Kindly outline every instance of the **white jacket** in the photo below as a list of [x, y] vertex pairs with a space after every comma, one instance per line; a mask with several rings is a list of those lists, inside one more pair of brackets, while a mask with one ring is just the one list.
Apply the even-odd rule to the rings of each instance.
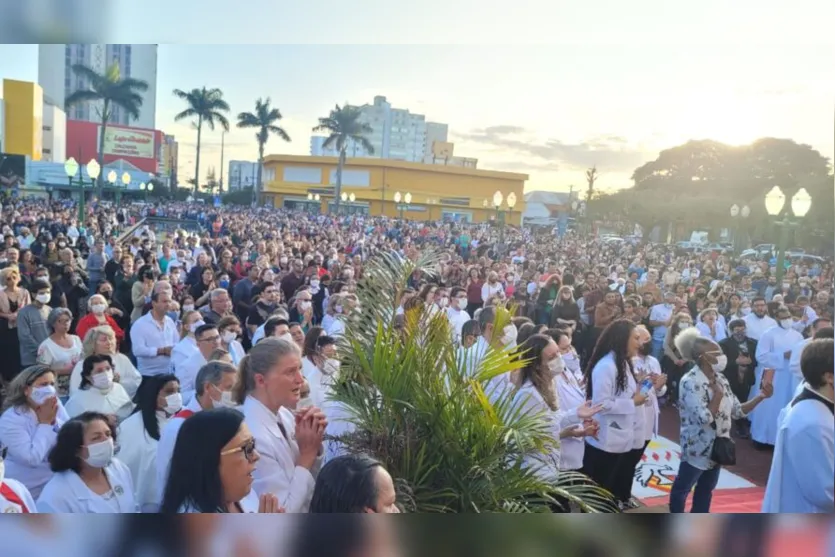
[[[158, 441], [149, 436], [145, 429], [141, 412], [136, 412], [120, 424], [118, 437], [118, 441], [121, 448], [118, 457], [130, 470], [132, 476], [135, 493], [135, 498], [141, 512], [146, 513], [157, 512], [159, 507], [156, 462]], [[160, 431], [162, 431], [168, 420], [158, 412], [157, 417]]]
[[643, 431], [643, 413], [638, 413], [632, 397], [636, 394], [637, 385], [631, 373], [626, 373], [627, 382], [626, 389], [617, 393], [617, 369], [614, 353], [610, 353], [601, 359], [593, 368], [591, 376], [593, 394], [592, 403], [603, 404], [603, 409], [596, 417], [600, 426], [598, 439], [586, 438], [586, 443], [605, 452], [619, 454], [628, 452], [634, 448], [643, 447], [644, 441], [641, 435], [636, 435], [636, 431]]
[[[296, 465], [299, 455], [299, 447], [295, 440], [295, 416], [287, 409], [281, 408], [277, 416], [256, 399], [248, 395], [241, 409], [245, 416], [245, 421], [255, 438], [260, 458], [255, 471], [253, 489], [258, 494], [272, 493], [277, 496], [281, 505], [290, 513], [304, 513], [308, 510], [315, 483], [315, 478], [323, 458], [318, 458], [312, 470]], [[283, 435], [278, 425], [280, 419], [289, 438]]]
[[184, 406], [182, 410], [170, 418], [166, 424], [160, 430], [160, 438], [157, 446], [155, 463], [157, 479], [156, 483], [157, 491], [156, 502], [161, 505], [164, 495], [165, 488], [167, 483], [171, 462], [175, 448], [178, 435], [183, 422], [190, 416], [203, 410], [195, 397], [191, 402]]
[[0, 484], [0, 514], [6, 514], [23, 513], [24, 509], [17, 503], [9, 500], [4, 492], [11, 492], [12, 498], [16, 498], [25, 508], [27, 512], [33, 514], [38, 512], [36, 504], [29, 491], [24, 485], [17, 481], [12, 479], [4, 479]]
[[137, 513], [137, 507], [134, 497], [134, 491], [131, 473], [127, 466], [115, 457], [104, 470], [110, 483], [114, 497], [108, 500], [90, 490], [76, 472], [70, 470], [54, 474], [52, 478], [47, 484], [38, 500], [38, 507], [41, 513], [74, 513], [78, 514], [107, 513]]
[[[119, 375], [118, 383], [124, 388], [131, 399], [136, 393], [142, 380], [142, 376], [126, 355], [119, 353], [111, 354], [114, 372]], [[75, 366], [70, 376], [69, 393], [70, 396], [74, 395], [79, 389], [81, 381], [81, 374], [84, 360], [82, 358]]]
[[5, 463], [5, 476], [17, 480], [27, 488], [34, 498], [38, 497], [44, 486], [53, 475], [48, 462], [48, 454], [57, 441], [57, 433], [65, 422], [70, 419], [60, 401], [55, 425], [39, 424], [35, 412], [29, 406], [8, 408], [0, 417], [0, 443], [9, 448]]

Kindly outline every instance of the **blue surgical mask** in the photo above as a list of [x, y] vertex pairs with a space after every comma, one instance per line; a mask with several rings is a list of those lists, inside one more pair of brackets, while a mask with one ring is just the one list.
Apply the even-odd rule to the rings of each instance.
[[171, 318], [175, 323], [178, 321], [179, 317], [178, 312], [174, 311], [169, 311], [168, 313], [167, 311], [167, 316]]
[[220, 288], [228, 288], [229, 286], [229, 280], [223, 280], [219, 281]]

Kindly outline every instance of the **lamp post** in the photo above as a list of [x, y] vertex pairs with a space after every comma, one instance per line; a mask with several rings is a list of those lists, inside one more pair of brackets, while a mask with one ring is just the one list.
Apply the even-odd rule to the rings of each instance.
[[[500, 236], [499, 241], [499, 254], [503, 253], [504, 249], [505, 239], [506, 211], [502, 211], [501, 208], [504, 197], [500, 191], [496, 191], [493, 196], [493, 205], [496, 210], [496, 214], [499, 227]], [[512, 212], [517, 200], [515, 193], [512, 192], [506, 197], [507, 211]]]
[[[781, 283], [784, 272], [784, 265], [786, 244], [788, 240], [788, 231], [790, 227], [796, 227], [799, 223], [792, 221], [789, 211], [783, 211], [786, 199], [779, 186], [774, 186], [765, 197], [766, 212], [771, 216], [776, 217], [784, 212], [784, 218], [776, 223], [781, 229], [778, 249], [776, 275], [776, 281], [778, 285]], [[797, 219], [802, 219], [811, 208], [812, 198], [804, 188], [800, 188], [791, 200], [791, 211]]]
[[[70, 187], [72, 187], [75, 176], [78, 174], [79, 197], [79, 207], [78, 218], [80, 226], [84, 226], [85, 208], [86, 195], [85, 197], [83, 174], [79, 172], [80, 167], [77, 161], [72, 157], [64, 163], [64, 170], [68, 177]], [[99, 176], [101, 168], [95, 159], [91, 159], [86, 166], [87, 173], [90, 180], [90, 186], [94, 184]]]
[[124, 172], [121, 177], [122, 186], [116, 190], [116, 200], [117, 204], [121, 202], [122, 190], [124, 189], [126, 190], [131, 181], [131, 177], [128, 172]]
[[[340, 196], [340, 199], [342, 203], [343, 207], [344, 207], [347, 202], [348, 198], [348, 194], [346, 192], [342, 192]], [[347, 214], [347, 209], [343, 209], [343, 213]]]
[[141, 191], [143, 196], [143, 200], [145, 200], [147, 195], [146, 190], [147, 192], [147, 185], [145, 182], [141, 182], [139, 186], [140, 191]]
[[[737, 204], [733, 204], [730, 209], [731, 218], [735, 219], [739, 218], [743, 220], [748, 218], [750, 214], [750, 208], [745, 204], [741, 209]], [[741, 220], [736, 220], [736, 225], [734, 237], [734, 252], [737, 254], [741, 252], [743, 248], [742, 235], [741, 233], [742, 229]]]
[[401, 221], [403, 218], [403, 209], [401, 205], [400, 205], [402, 198], [402, 196], [400, 192], [398, 192], [400, 191], [396, 192], [393, 198], [397, 207], [398, 207], [400, 211], [400, 215]]

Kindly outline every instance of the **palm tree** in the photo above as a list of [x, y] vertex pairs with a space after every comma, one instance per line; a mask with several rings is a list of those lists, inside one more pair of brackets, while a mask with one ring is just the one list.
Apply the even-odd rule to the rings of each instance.
[[187, 118], [197, 117], [197, 137], [195, 171], [195, 194], [199, 183], [200, 156], [202, 128], [204, 123], [213, 131], [216, 123], [220, 124], [224, 130], [229, 131], [229, 123], [223, 112], [227, 112], [231, 109], [223, 97], [223, 92], [217, 88], [208, 89], [204, 86], [200, 89], [195, 88], [188, 92], [178, 89], [173, 90], [173, 94], [187, 103], [189, 107], [175, 116], [175, 122]]
[[256, 103], [254, 112], [243, 112], [238, 115], [237, 128], [257, 128], [256, 137], [259, 149], [259, 162], [257, 179], [255, 191], [255, 200], [256, 206], [260, 206], [263, 189], [262, 178], [262, 171], [264, 155], [264, 149], [271, 133], [276, 135], [285, 141], [290, 142], [290, 138], [284, 129], [276, 125], [282, 118], [279, 108], [272, 108], [270, 97], [263, 101], [259, 98]]
[[366, 136], [374, 131], [369, 125], [360, 120], [362, 113], [359, 108], [347, 105], [341, 107], [337, 104], [335, 109], [331, 111], [328, 117], [319, 118], [319, 123], [312, 131], [327, 131], [329, 135], [323, 144], [323, 149], [335, 145], [339, 153], [339, 159], [337, 169], [334, 210], [338, 213], [342, 184], [342, 174], [346, 158], [346, 151], [350, 140], [359, 143], [370, 154], [374, 154], [374, 148]]
[[595, 183], [599, 177], [597, 170], [596, 165], [586, 171], [586, 176], [588, 187], [586, 195], [587, 199], [586, 198], [587, 203], [591, 201], [594, 193], [594, 187]]
[[[101, 102], [103, 106], [95, 108], [101, 120], [101, 130], [98, 149], [98, 163], [103, 169], [103, 154], [105, 135], [108, 123], [112, 115], [113, 106], [118, 106], [134, 119], [138, 119], [140, 108], [143, 103], [143, 97], [138, 93], [148, 91], [148, 82], [128, 77], [122, 78], [118, 62], [114, 62], [101, 74], [89, 67], [82, 64], [76, 64], [72, 66], [72, 71], [78, 76], [86, 81], [87, 88], [79, 89], [70, 94], [65, 101], [66, 109], [85, 102]], [[99, 197], [103, 186], [104, 171], [98, 177]]]

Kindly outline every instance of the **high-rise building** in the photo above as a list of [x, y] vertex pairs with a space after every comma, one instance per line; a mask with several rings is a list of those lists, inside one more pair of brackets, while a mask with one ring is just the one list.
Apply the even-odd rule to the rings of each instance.
[[[72, 65], [82, 64], [102, 74], [110, 64], [118, 61], [122, 77], [131, 77], [148, 83], [148, 90], [142, 94], [143, 102], [138, 119], [133, 119], [119, 107], [113, 107], [109, 122], [119, 125], [155, 129], [157, 73], [157, 55], [158, 45], [152, 44], [39, 44], [39, 57], [38, 82], [44, 90], [44, 94], [55, 101], [56, 105], [63, 108], [67, 97], [75, 91], [87, 87], [86, 81], [72, 71]], [[89, 102], [72, 107], [67, 114], [68, 119], [95, 122], [101, 122], [101, 103]]]
[[[447, 141], [448, 125], [426, 121], [425, 115], [411, 113], [408, 109], [393, 108], [384, 96], [376, 96], [372, 104], [366, 104], [358, 107], [361, 112], [361, 121], [369, 125], [373, 131], [366, 136], [373, 148], [373, 153], [368, 152], [356, 142], [349, 141], [346, 154], [350, 157], [372, 157], [413, 162], [422, 162], [431, 151], [432, 141]], [[327, 149], [323, 148], [324, 137], [314, 135], [311, 139], [311, 156], [339, 156], [335, 146], [331, 146]]]

